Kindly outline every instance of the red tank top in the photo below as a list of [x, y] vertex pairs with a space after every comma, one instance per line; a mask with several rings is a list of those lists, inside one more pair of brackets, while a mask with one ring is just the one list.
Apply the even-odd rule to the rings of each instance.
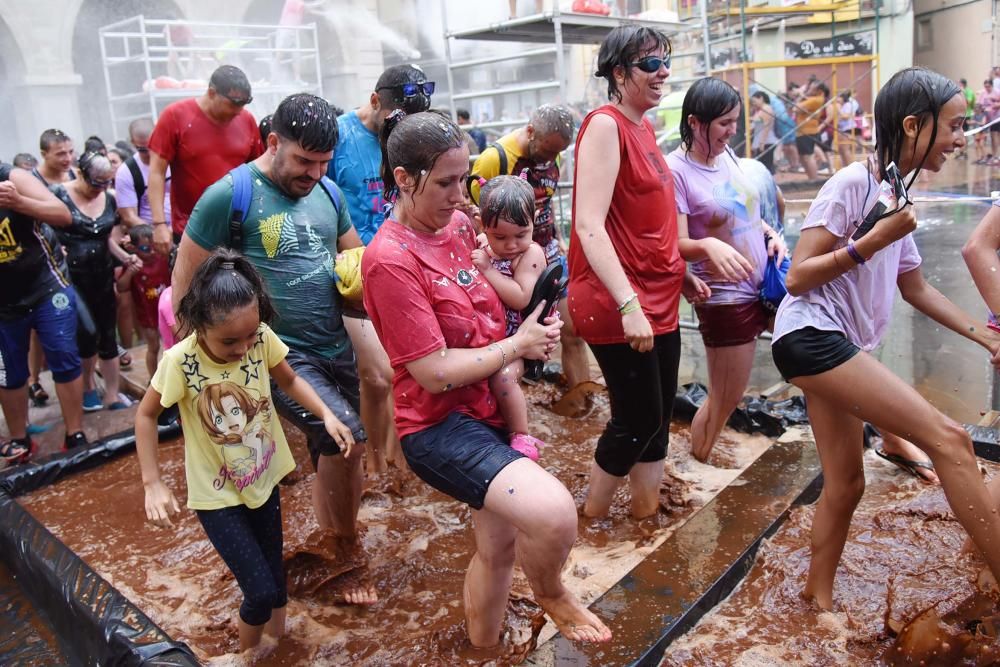
[[[606, 105], [591, 112], [584, 120], [577, 139], [577, 148], [595, 114], [605, 114], [614, 119], [618, 127], [620, 154], [620, 166], [605, 224], [614, 249], [652, 327], [654, 334], [670, 333], [678, 328], [678, 309], [685, 264], [678, 250], [677, 216], [672, 175], [656, 142], [652, 125], [646, 118], [638, 127], [612, 105]], [[574, 174], [573, 227], [568, 259], [570, 268], [569, 307], [576, 331], [587, 343], [606, 344], [625, 342], [618, 305], [590, 266], [576, 233], [576, 172]]]

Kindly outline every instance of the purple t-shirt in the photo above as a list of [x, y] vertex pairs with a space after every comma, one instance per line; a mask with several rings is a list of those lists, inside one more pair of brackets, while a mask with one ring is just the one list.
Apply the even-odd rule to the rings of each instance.
[[[133, 177], [128, 165], [124, 163], [120, 165], [115, 174], [115, 193], [119, 208], [127, 207], [132, 208], [138, 208], [137, 213], [140, 218], [148, 223], [152, 222], [152, 215], [148, 195], [149, 167], [137, 158], [137, 163], [147, 188], [143, 193], [141, 200], [137, 202], [136, 192]], [[166, 185], [164, 199], [165, 220], [169, 223], [171, 219], [170, 196], [170, 170], [168, 165], [166, 173]]]
[[[864, 264], [855, 266], [846, 273], [797, 297], [787, 296], [782, 302], [776, 316], [773, 340], [800, 329], [811, 327], [821, 330], [842, 332], [849, 341], [865, 351], [873, 350], [880, 342], [889, 324], [895, 296], [897, 276], [920, 267], [921, 259], [911, 233], [879, 251]], [[810, 208], [802, 228], [822, 227], [838, 238], [836, 248], [843, 247], [877, 201], [880, 187], [863, 162], [856, 162], [840, 170], [823, 186]]]
[[754, 269], [748, 279], [738, 282], [724, 282], [712, 273], [707, 260], [689, 263], [691, 271], [711, 286], [712, 294], [706, 305], [745, 303], [759, 299], [759, 290], [767, 257], [761, 221], [759, 195], [755, 187], [728, 152], [717, 157], [714, 166], [710, 168], [695, 162], [679, 147], [667, 156], [666, 160], [674, 179], [677, 211], [686, 215], [689, 237], [695, 240], [714, 237], [732, 246], [750, 261]]

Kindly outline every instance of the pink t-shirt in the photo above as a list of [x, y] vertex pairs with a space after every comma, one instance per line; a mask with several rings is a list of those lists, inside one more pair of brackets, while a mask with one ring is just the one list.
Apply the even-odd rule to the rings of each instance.
[[172, 287], [168, 286], [160, 293], [158, 304], [158, 328], [164, 350], [170, 349], [176, 342], [173, 332], [173, 328], [176, 324], [175, 317], [172, 305]]
[[440, 423], [453, 412], [460, 412], [500, 427], [503, 422], [486, 379], [432, 395], [409, 374], [405, 364], [446, 348], [480, 348], [503, 338], [506, 320], [502, 303], [494, 290], [471, 262], [471, 252], [476, 246], [475, 233], [469, 220], [463, 213], [455, 212], [449, 225], [436, 234], [418, 233], [388, 217], [364, 252], [362, 263], [365, 307], [394, 368], [393, 387], [396, 426], [401, 437]]
[[[897, 276], [920, 267], [921, 259], [911, 233], [878, 252], [864, 264], [857, 265], [844, 274], [797, 297], [787, 296], [782, 302], [776, 316], [773, 341], [789, 333], [808, 327], [826, 331], [840, 331], [851, 342], [867, 352], [878, 346], [889, 324], [895, 296]], [[837, 248], [843, 247], [878, 199], [879, 186], [863, 162], [856, 162], [840, 170], [823, 186], [810, 208], [802, 228], [822, 227], [838, 238]]]
[[734, 283], [720, 280], [712, 271], [707, 260], [689, 263], [690, 271], [710, 285], [712, 295], [706, 305], [745, 303], [758, 300], [767, 256], [760, 214], [760, 199], [758, 191], [728, 151], [717, 157], [713, 168], [697, 163], [681, 146], [668, 155], [666, 160], [674, 179], [677, 212], [687, 215], [688, 234], [691, 239], [698, 240], [710, 237], [716, 238], [733, 247], [753, 265], [754, 270], [746, 280]]

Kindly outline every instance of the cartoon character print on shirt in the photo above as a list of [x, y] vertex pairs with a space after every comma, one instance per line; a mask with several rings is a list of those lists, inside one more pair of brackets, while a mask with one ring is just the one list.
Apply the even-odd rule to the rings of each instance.
[[222, 489], [227, 480], [231, 480], [240, 491], [257, 481], [266, 470], [276, 450], [276, 444], [271, 435], [270, 427], [272, 419], [270, 399], [266, 397], [255, 397], [256, 391], [227, 380], [206, 386], [197, 397], [196, 410], [201, 424], [210, 440], [222, 448], [223, 464], [212, 486], [217, 490]]

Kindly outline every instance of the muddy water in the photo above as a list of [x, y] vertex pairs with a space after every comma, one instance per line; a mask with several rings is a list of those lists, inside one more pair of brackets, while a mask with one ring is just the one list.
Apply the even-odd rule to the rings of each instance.
[[[991, 585], [983, 579], [984, 563], [960, 552], [965, 534], [951, 513], [941, 489], [903, 478], [866, 452], [867, 491], [855, 515], [834, 587], [835, 611], [823, 613], [800, 597], [808, 566], [810, 529], [814, 507], [797, 508], [779, 531], [761, 548], [754, 566], [739, 588], [683, 637], [668, 648], [662, 665], [815, 665], [910, 664], [915, 665], [996, 664], [1000, 659], [996, 644], [998, 607], [988, 593]], [[993, 475], [1000, 467], [991, 464]]]
[[[473, 545], [469, 510], [404, 473], [394, 471], [368, 482], [360, 515], [365, 556], [344, 549], [316, 531], [310, 501], [312, 474], [299, 474], [296, 482], [282, 488], [286, 559], [291, 595], [287, 638], [250, 656], [236, 656], [238, 641], [234, 617], [240, 597], [237, 586], [206, 539], [195, 516], [187, 510], [171, 531], [145, 525], [138, 462], [131, 456], [74, 477], [23, 499], [25, 506], [85, 560], [137, 604], [174, 638], [187, 642], [202, 659], [218, 664], [425, 664], [434, 665], [517, 664], [538, 641], [551, 635], [522, 575], [516, 575], [502, 646], [494, 651], [473, 651], [464, 638], [461, 586]], [[704, 466], [691, 459], [686, 427], [672, 426], [671, 452], [666, 464], [670, 482], [662, 485], [660, 514], [638, 524], [628, 518], [624, 494], [618, 499], [608, 520], [580, 523], [580, 538], [565, 571], [568, 585], [587, 602], [597, 598], [766, 448], [768, 440], [725, 433], [713, 460], [720, 468]], [[576, 420], [546, 410], [553, 398], [553, 388], [541, 386], [528, 389], [535, 434], [549, 443], [541, 462], [582, 502], [594, 444], [609, 415], [603, 394], [561, 403], [559, 412], [581, 415]], [[367, 578], [376, 584], [381, 601], [367, 611], [336, 604], [344, 582]], [[162, 444], [160, 455], [162, 474], [179, 499], [185, 496], [181, 442]], [[287, 429], [297, 461], [308, 461], [303, 442], [294, 428]]]

